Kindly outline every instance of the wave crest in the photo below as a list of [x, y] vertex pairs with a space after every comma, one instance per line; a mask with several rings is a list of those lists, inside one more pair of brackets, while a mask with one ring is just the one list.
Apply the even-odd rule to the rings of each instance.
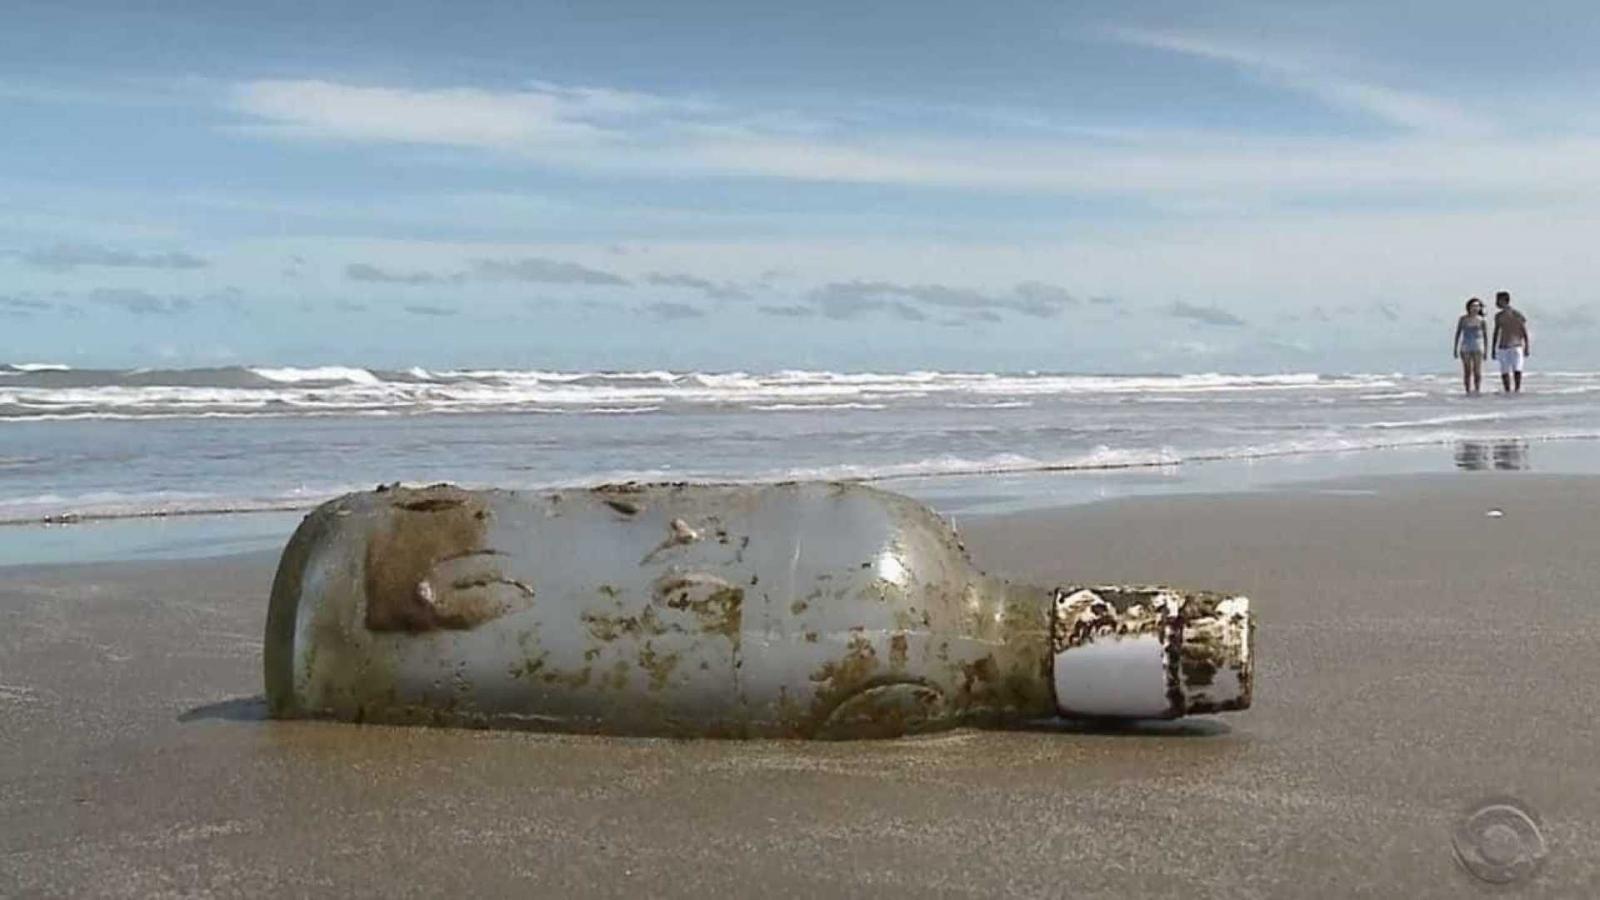
[[1388, 376], [1322, 376], [1304, 373], [1269, 375], [1142, 375], [1126, 376], [974, 372], [849, 373], [785, 369], [770, 373], [637, 371], [572, 372], [506, 369], [388, 370], [346, 366], [109, 370], [77, 370], [42, 364], [6, 366], [0, 420], [213, 416], [262, 416], [395, 413], [594, 411], [650, 407], [710, 407], [775, 412], [807, 407], [872, 410], [937, 397], [948, 408], [1024, 409], [1037, 398], [1111, 396], [1168, 398], [1284, 392], [1339, 392], [1354, 388], [1381, 389], [1393, 383]]

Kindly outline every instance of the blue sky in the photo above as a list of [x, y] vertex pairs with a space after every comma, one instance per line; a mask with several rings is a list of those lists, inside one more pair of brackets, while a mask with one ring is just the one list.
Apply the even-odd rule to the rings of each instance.
[[1600, 215], [1600, 15], [1591, 4], [925, 3], [51, 3], [11, 0], [0, 42], [0, 360], [119, 366], [240, 364], [503, 365], [560, 368], [930, 368], [1128, 371], [1449, 369], [1449, 331], [1465, 297], [1510, 288], [1533, 322], [1538, 365], [1590, 369], [1600, 325], [1594, 246]]

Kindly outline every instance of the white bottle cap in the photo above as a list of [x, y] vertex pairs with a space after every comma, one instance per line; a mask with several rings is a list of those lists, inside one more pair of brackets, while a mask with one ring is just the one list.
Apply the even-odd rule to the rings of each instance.
[[1080, 718], [1174, 718], [1190, 714], [1247, 709], [1251, 704], [1253, 627], [1248, 598], [1204, 593], [1185, 593], [1162, 587], [1106, 586], [1056, 590], [1052, 617], [1053, 679], [1057, 710], [1064, 716]]

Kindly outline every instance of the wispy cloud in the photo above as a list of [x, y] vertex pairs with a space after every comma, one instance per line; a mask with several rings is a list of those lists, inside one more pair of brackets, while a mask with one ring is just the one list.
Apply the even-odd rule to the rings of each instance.
[[550, 284], [607, 285], [617, 286], [628, 285], [629, 281], [617, 274], [587, 267], [576, 263], [530, 257], [518, 259], [479, 259], [472, 262], [472, 273], [479, 278], [495, 281], [515, 281]]
[[867, 311], [890, 310], [905, 316], [901, 306], [915, 308], [912, 304], [929, 307], [970, 311], [1011, 311], [1038, 318], [1056, 317], [1067, 307], [1077, 303], [1077, 299], [1063, 288], [1039, 282], [1027, 282], [1017, 285], [1010, 293], [998, 294], [936, 284], [902, 284], [878, 281], [831, 282], [813, 290], [806, 297], [832, 319], [848, 317]]
[[658, 319], [671, 321], [702, 318], [706, 316], [706, 311], [692, 305], [674, 302], [663, 301], [644, 305], [643, 311]]
[[460, 280], [460, 275], [440, 275], [429, 272], [395, 272], [365, 263], [353, 263], [346, 266], [345, 273], [348, 279], [361, 282], [408, 285], [412, 286], [437, 284], [443, 282]]
[[1453, 102], [1418, 92], [1404, 90], [1341, 74], [1332, 61], [1244, 41], [1178, 31], [1131, 28], [1110, 28], [1108, 34], [1125, 43], [1235, 66], [1262, 80], [1313, 96], [1326, 104], [1366, 114], [1391, 125], [1411, 131], [1450, 134], [1479, 134], [1488, 130], [1485, 124]]
[[824, 317], [836, 320], [846, 320], [877, 312], [884, 312], [904, 321], [919, 322], [928, 320], [928, 315], [908, 302], [846, 290], [842, 291], [825, 288], [812, 292], [809, 298]]
[[11, 318], [31, 318], [39, 313], [51, 311], [55, 304], [25, 296], [8, 296], [0, 295], [0, 316], [5, 316]]
[[1191, 357], [1210, 357], [1215, 356], [1223, 352], [1223, 348], [1208, 341], [1192, 340], [1170, 340], [1163, 342], [1159, 353], [1146, 353], [1141, 355], [1148, 359], [1165, 359], [1173, 355]]
[[649, 284], [659, 286], [684, 288], [697, 291], [714, 300], [742, 300], [749, 299], [750, 295], [747, 291], [735, 285], [726, 282], [720, 283], [692, 275], [676, 274], [650, 273], [644, 280]]
[[544, 284], [622, 286], [630, 284], [628, 280], [616, 274], [591, 268], [575, 263], [543, 258], [530, 257], [514, 259], [476, 259], [464, 270], [441, 272], [419, 271], [399, 271], [365, 263], [350, 263], [345, 268], [345, 276], [352, 281], [410, 286], [457, 285], [473, 280], [488, 282], [523, 282]]
[[817, 310], [810, 306], [795, 304], [782, 304], [780, 305], [762, 305], [757, 308], [759, 313], [764, 315], [785, 318], [809, 318], [817, 315]]
[[881, 130], [865, 119], [840, 118], [805, 129], [781, 126], [771, 109], [747, 111], [728, 104], [603, 88], [575, 88], [544, 84], [524, 90], [371, 87], [327, 81], [255, 82], [237, 86], [231, 107], [261, 135], [394, 144], [422, 144], [486, 151], [556, 169], [636, 176], [753, 177], [798, 181], [1141, 197], [1169, 209], [1231, 207], [1301, 197], [1323, 202], [1357, 191], [1401, 190], [1414, 203], [1418, 195], [1556, 195], [1599, 192], [1600, 137], [1582, 133], [1487, 136], [1492, 128], [1451, 101], [1346, 75], [1334, 63], [1186, 33], [1121, 29], [1110, 32], [1119, 42], [1224, 63], [1343, 108], [1357, 109], [1406, 133], [1377, 136], [1131, 130], [1114, 138], [1040, 129], [1030, 137], [985, 137], [939, 130]]
[[268, 79], [236, 83], [226, 97], [230, 107], [256, 121], [248, 129], [284, 138], [470, 147], [519, 154], [542, 148], [545, 152], [588, 154], [602, 148], [620, 149], [635, 145], [651, 133], [733, 125], [725, 112], [702, 98], [663, 95], [603, 86], [574, 86], [536, 80], [519, 89], [492, 89], [473, 86], [409, 87], [346, 83], [314, 79]]
[[585, 142], [606, 136], [608, 131], [573, 114], [584, 109], [585, 101], [542, 90], [507, 92], [473, 88], [412, 89], [353, 85], [317, 80], [261, 80], [236, 85], [231, 98], [236, 109], [270, 123], [260, 127], [282, 136], [359, 141], [378, 141], [509, 149], [535, 142]]
[[135, 268], [175, 270], [190, 270], [204, 268], [210, 264], [207, 260], [188, 253], [175, 251], [148, 253], [140, 253], [87, 244], [58, 244], [53, 246], [17, 253], [17, 259], [30, 266], [56, 271], [68, 271], [82, 267]]
[[115, 308], [134, 315], [174, 315], [187, 312], [195, 308], [195, 300], [184, 296], [162, 296], [144, 290], [125, 288], [103, 288], [90, 291], [82, 298], [88, 303]]
[[1068, 307], [1077, 305], [1079, 301], [1075, 295], [1059, 286], [1037, 281], [1022, 282], [1015, 286], [1009, 307], [1030, 315], [1041, 317], [1055, 316]]
[[448, 317], [458, 315], [460, 311], [454, 308], [423, 304], [411, 304], [403, 307], [404, 311], [413, 315], [432, 317]]
[[1192, 304], [1182, 301], [1176, 301], [1165, 309], [1165, 314], [1171, 317], [1190, 320], [1213, 326], [1238, 327], [1247, 324], [1243, 319], [1215, 305], [1203, 306]]

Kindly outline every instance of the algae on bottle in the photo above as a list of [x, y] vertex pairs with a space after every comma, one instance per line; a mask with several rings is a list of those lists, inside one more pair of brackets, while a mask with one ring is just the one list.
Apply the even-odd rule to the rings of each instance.
[[283, 554], [271, 596], [265, 647], [266, 692], [274, 716], [667, 735], [834, 737], [889, 736], [963, 725], [1002, 726], [1056, 717], [1166, 718], [1249, 707], [1253, 628], [1245, 598], [1156, 587], [1060, 587], [1017, 584], [978, 571], [944, 520], [909, 498], [856, 484], [787, 483], [772, 485], [624, 485], [544, 492], [470, 491], [444, 485], [354, 493], [322, 505], [304, 520]]

